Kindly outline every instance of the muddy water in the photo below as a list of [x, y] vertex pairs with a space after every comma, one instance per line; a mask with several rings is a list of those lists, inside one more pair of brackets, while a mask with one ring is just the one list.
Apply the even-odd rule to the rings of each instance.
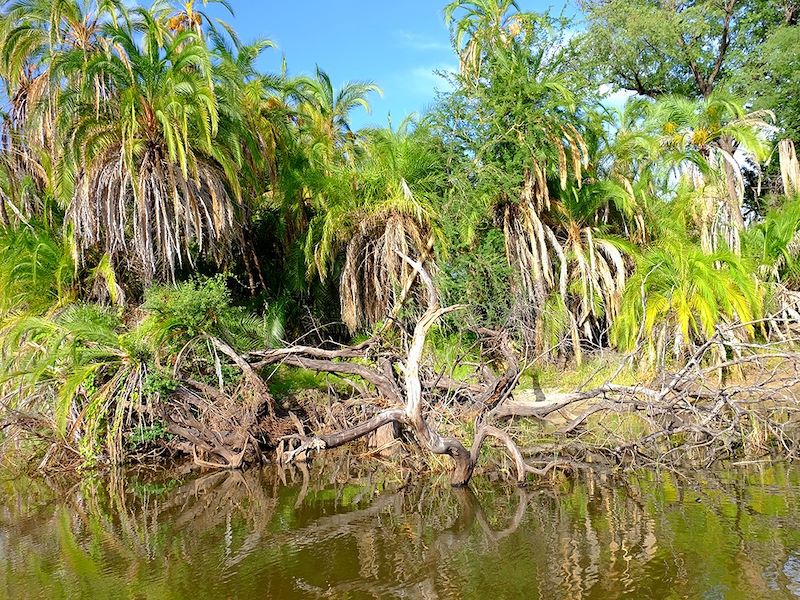
[[669, 598], [800, 598], [800, 469], [774, 467], [680, 476], [652, 473], [626, 476], [625, 482], [595, 475], [551, 486], [515, 488], [476, 479], [470, 490], [451, 490], [443, 481], [428, 480], [406, 485], [390, 473], [349, 471], [346, 466], [329, 463], [311, 473], [271, 471], [182, 476], [136, 472], [74, 482], [21, 479], [0, 483], [0, 596], [7, 598], [278, 598]]

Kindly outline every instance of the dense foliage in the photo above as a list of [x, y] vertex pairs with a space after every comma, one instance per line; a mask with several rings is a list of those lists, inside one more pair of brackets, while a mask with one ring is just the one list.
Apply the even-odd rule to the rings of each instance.
[[0, 144], [0, 394], [14, 414], [77, 444], [89, 463], [103, 452], [117, 460], [126, 432], [154, 426], [160, 417], [154, 405], [168, 400], [180, 377], [222, 390], [247, 376], [226, 364], [225, 349], [246, 353], [297, 338], [340, 341], [412, 318], [420, 290], [408, 257], [427, 267], [446, 301], [468, 304], [468, 310], [448, 316], [447, 326], [465, 336], [479, 327], [506, 328], [535, 361], [579, 361], [598, 349], [636, 350], [643, 366], [682, 360], [724, 324], [743, 324], [736, 334], [749, 339], [780, 330], [754, 324], [779, 314], [783, 328], [800, 317], [798, 261], [800, 171], [793, 142], [798, 142], [798, 4], [793, 1], [739, 0], [683, 2], [583, 0], [586, 26], [548, 15], [525, 12], [512, 0], [455, 0], [443, 9], [462, 68], [429, 114], [384, 129], [353, 130], [349, 116], [381, 91], [373, 82], [351, 82], [337, 89], [325, 71], [295, 77], [258, 71], [255, 61], [273, 45], [265, 39], [244, 45], [229, 27], [209, 18], [198, 6], [157, 0], [149, 9], [114, 0], [12, 0], [3, 3], [0, 21], [0, 77], [6, 102]]

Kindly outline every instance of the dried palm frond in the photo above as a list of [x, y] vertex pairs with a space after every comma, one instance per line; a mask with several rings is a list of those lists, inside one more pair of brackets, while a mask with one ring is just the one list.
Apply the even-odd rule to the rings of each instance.
[[785, 139], [780, 141], [778, 145], [780, 170], [785, 195], [789, 196], [800, 193], [800, 162], [798, 160], [793, 141], [789, 139]]
[[574, 220], [564, 227], [544, 222], [530, 204], [508, 205], [504, 211], [504, 229], [507, 255], [510, 263], [517, 266], [520, 278], [519, 301], [529, 308], [534, 334], [533, 342], [541, 353], [548, 350], [542, 346], [547, 303], [554, 293], [559, 296], [569, 312], [571, 343], [576, 354], [580, 352], [580, 339], [595, 341], [596, 332], [606, 328], [601, 326], [611, 323], [619, 313], [628, 270], [623, 252], [613, 239], [602, 236], [591, 227], [578, 225]]
[[67, 216], [74, 229], [76, 243], [82, 258], [87, 250], [97, 247], [108, 254], [114, 264], [135, 270], [148, 283], [154, 279], [173, 280], [177, 269], [194, 265], [194, 257], [201, 252], [220, 262], [227, 256], [230, 241], [236, 237], [238, 225], [234, 217], [235, 205], [223, 183], [224, 175], [209, 162], [198, 159], [193, 173], [187, 178], [178, 165], [168, 160], [158, 146], [145, 151], [138, 163], [135, 173], [128, 168], [122, 148], [118, 147], [109, 151], [79, 178]]
[[387, 214], [381, 213], [372, 216], [361, 223], [348, 245], [340, 285], [342, 320], [353, 333], [363, 326], [371, 326], [387, 316], [400, 299], [414, 272], [402, 257], [407, 256], [426, 264], [427, 268], [433, 268], [429, 245], [430, 233], [413, 218], [398, 211]]

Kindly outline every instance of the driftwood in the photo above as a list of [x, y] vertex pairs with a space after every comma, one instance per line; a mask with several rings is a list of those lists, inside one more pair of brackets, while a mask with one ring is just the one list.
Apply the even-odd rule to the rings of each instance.
[[167, 426], [167, 431], [176, 438], [172, 444], [174, 448], [192, 457], [195, 464], [201, 467], [216, 469], [239, 469], [247, 464], [262, 463], [261, 449], [269, 440], [264, 439], [265, 435], [276, 438], [287, 430], [287, 424], [276, 419], [275, 403], [265, 382], [253, 366], [222, 340], [207, 336], [196, 341], [206, 339], [214, 349], [227, 358], [242, 371], [242, 383], [237, 389], [225, 390], [221, 384], [219, 388], [180, 375], [180, 360], [175, 369], [179, 384], [167, 403], [162, 405], [162, 417]]
[[[462, 486], [470, 481], [482, 446], [488, 438], [495, 438], [503, 444], [516, 465], [518, 481], [522, 482], [528, 472], [542, 473], [548, 468], [538, 469], [526, 463], [521, 451], [507, 433], [485, 421], [485, 416], [510, 395], [519, 375], [519, 363], [510, 348], [506, 334], [485, 330], [478, 331], [486, 340], [493, 343], [505, 358], [506, 367], [504, 372], [483, 385], [462, 385], [445, 377], [436, 377], [426, 380], [421, 376], [421, 365], [427, 333], [437, 320], [463, 306], [441, 307], [432, 281], [419, 262], [404, 256], [404, 260], [413, 268], [427, 289], [428, 307], [414, 328], [404, 361], [380, 354], [378, 339], [372, 339], [357, 346], [334, 350], [297, 346], [257, 353], [257, 367], [280, 363], [331, 373], [356, 375], [372, 385], [392, 406], [378, 412], [371, 418], [355, 426], [332, 432], [300, 438], [297, 445], [282, 453], [280, 459], [285, 462], [304, 460], [309, 453], [335, 448], [359, 439], [389, 424], [395, 424], [402, 431], [411, 435], [422, 448], [434, 454], [450, 456], [454, 464], [451, 479], [452, 486]], [[473, 404], [479, 407], [473, 444], [468, 448], [457, 438], [439, 434], [426, 417], [424, 396], [427, 391], [443, 388], [475, 395]], [[399, 377], [393, 366], [398, 361]], [[363, 364], [365, 360], [371, 360], [372, 365]], [[354, 359], [363, 361], [355, 364]]]
[[[551, 452], [566, 452], [607, 456], [618, 464], [660, 466], [698, 464], [708, 466], [719, 459], [758, 458], [774, 455], [781, 459], [790, 459], [796, 456], [800, 440], [800, 354], [791, 348], [780, 350], [775, 343], [769, 346], [736, 342], [729, 331], [745, 325], [741, 324], [720, 331], [696, 350], [683, 367], [659, 385], [620, 385], [608, 382], [593, 389], [555, 396], [531, 403], [512, 402], [496, 407], [489, 416], [499, 420], [517, 417], [528, 417], [545, 420], [557, 414], [563, 422], [554, 433], [563, 440], [546, 449]], [[639, 435], [624, 435], [603, 426], [604, 420], [611, 415], [636, 417], [645, 427]], [[715, 350], [731, 359], [712, 361], [709, 356]], [[737, 373], [737, 383], [724, 383], [725, 378]]]
[[[569, 393], [540, 394], [534, 403], [512, 398], [522, 369], [506, 331], [476, 330], [482, 345], [500, 358], [498, 373], [492, 373], [485, 364], [478, 365], [475, 378], [467, 383], [434, 371], [424, 360], [424, 348], [429, 331], [439, 319], [463, 306], [441, 307], [433, 282], [420, 262], [403, 256], [427, 291], [427, 308], [409, 333], [398, 327], [404, 350], [386, 342], [383, 333], [354, 346], [322, 347], [297, 345], [240, 355], [218, 340], [210, 340], [214, 347], [242, 370], [247, 402], [234, 401], [214, 388], [186, 380], [177, 391], [169, 426], [199, 466], [232, 469], [260, 459], [260, 449], [276, 446], [279, 463], [302, 463], [314, 454], [369, 437], [376, 452], [398, 439], [433, 454], [449, 456], [453, 463], [451, 484], [460, 487], [470, 482], [483, 446], [493, 439], [511, 461], [518, 484], [529, 475], [596, 464], [598, 460], [616, 465], [671, 465], [694, 461], [709, 464], [719, 459], [771, 455], [794, 457], [800, 437], [800, 404], [795, 393], [800, 387], [800, 354], [794, 350], [797, 341], [786, 327], [783, 338], [768, 345], [747, 344], [735, 331], [757, 323], [735, 325], [720, 330], [691, 354], [681, 369], [650, 384], [622, 385], [615, 381], [619, 371], [602, 385]], [[305, 420], [291, 412], [279, 416], [261, 373], [280, 364], [338, 375], [355, 390], [353, 399], [335, 404], [325, 417], [306, 411]], [[521, 448], [513, 433], [519, 418], [547, 422], [549, 441], [532, 448]], [[439, 432], [430, 415], [445, 416], [475, 422], [472, 444]], [[269, 436], [254, 434], [268, 422]], [[742, 383], [725, 383], [735, 374]], [[618, 426], [627, 419], [637, 427]], [[775, 319], [759, 323], [769, 329]]]
[[[480, 331], [485, 340], [493, 341], [505, 358], [506, 370], [481, 385], [420, 376], [420, 361], [426, 334], [431, 324], [444, 312], [458, 308], [440, 309], [434, 293], [429, 290], [429, 308], [414, 330], [406, 359], [398, 371], [402, 377], [395, 378], [391, 359], [380, 351], [376, 339], [354, 348], [326, 350], [304, 347], [292, 347], [258, 354], [262, 364], [272, 364], [292, 357], [290, 363], [336, 373], [362, 373], [392, 405], [355, 426], [310, 436], [292, 436], [300, 442], [280, 454], [283, 461], [303, 460], [311, 453], [342, 446], [391, 423], [414, 438], [422, 448], [435, 454], [445, 454], [453, 458], [452, 485], [465, 485], [472, 476], [481, 448], [489, 437], [499, 442], [513, 463], [517, 481], [522, 483], [528, 474], [544, 474], [554, 468], [587, 467], [601, 461], [613, 464], [664, 466], [694, 464], [708, 465], [718, 460], [769, 456], [794, 457], [800, 441], [800, 356], [789, 339], [783, 348], [738, 342], [731, 330], [745, 326], [741, 324], [722, 330], [695, 350], [680, 370], [648, 385], [622, 385], [609, 381], [590, 389], [547, 395], [532, 403], [511, 398], [521, 370], [504, 333]], [[452, 437], [440, 435], [430, 424], [423, 408], [425, 395], [432, 395], [446, 387], [471, 400], [459, 407], [458, 416], [475, 415], [475, 433], [471, 447]], [[520, 448], [507, 425], [520, 418], [533, 419], [557, 424], [552, 431], [554, 442], [528, 449]], [[614, 429], [610, 419], [632, 417], [642, 426], [638, 434]], [[725, 383], [725, 379], [737, 374], [737, 383]], [[348, 361], [359, 358], [362, 362], [356, 365]]]

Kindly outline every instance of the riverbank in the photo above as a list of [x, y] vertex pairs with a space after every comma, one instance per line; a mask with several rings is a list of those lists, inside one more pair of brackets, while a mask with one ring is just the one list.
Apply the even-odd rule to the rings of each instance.
[[[90, 454], [83, 413], [72, 417], [74, 425], [67, 436], [58, 436], [48, 414], [8, 410], [3, 426], [3, 462], [7, 468], [47, 474], [72, 471], [101, 472], [129, 463], [150, 467], [176, 461], [199, 470], [232, 470], [311, 462], [333, 448], [344, 447], [358, 460], [382, 459], [402, 471], [450, 473], [453, 485], [465, 485], [473, 473], [496, 472], [520, 484], [536, 480], [554, 470], [568, 473], [596, 468], [627, 469], [639, 467], [704, 468], [721, 461], [793, 460], [800, 440], [800, 354], [790, 347], [727, 344], [732, 358], [721, 362], [713, 354], [713, 343], [700, 348], [680, 369], [649, 375], [633, 368], [632, 355], [600, 355], [571, 370], [522, 368], [513, 353], [506, 351], [490, 368], [466, 370], [458, 363], [438, 370], [435, 361], [402, 374], [377, 369], [374, 357], [379, 338], [335, 350], [298, 346], [240, 355], [212, 337], [241, 374], [226, 392], [184, 377], [148, 405], [105, 407], [105, 415], [128, 415], [114, 427], [94, 421], [110, 434], [104, 445], [115, 452]], [[506, 338], [491, 338], [495, 353]], [[384, 357], [391, 351], [384, 346], [380, 351]], [[459, 371], [459, 379], [444, 374]]]

